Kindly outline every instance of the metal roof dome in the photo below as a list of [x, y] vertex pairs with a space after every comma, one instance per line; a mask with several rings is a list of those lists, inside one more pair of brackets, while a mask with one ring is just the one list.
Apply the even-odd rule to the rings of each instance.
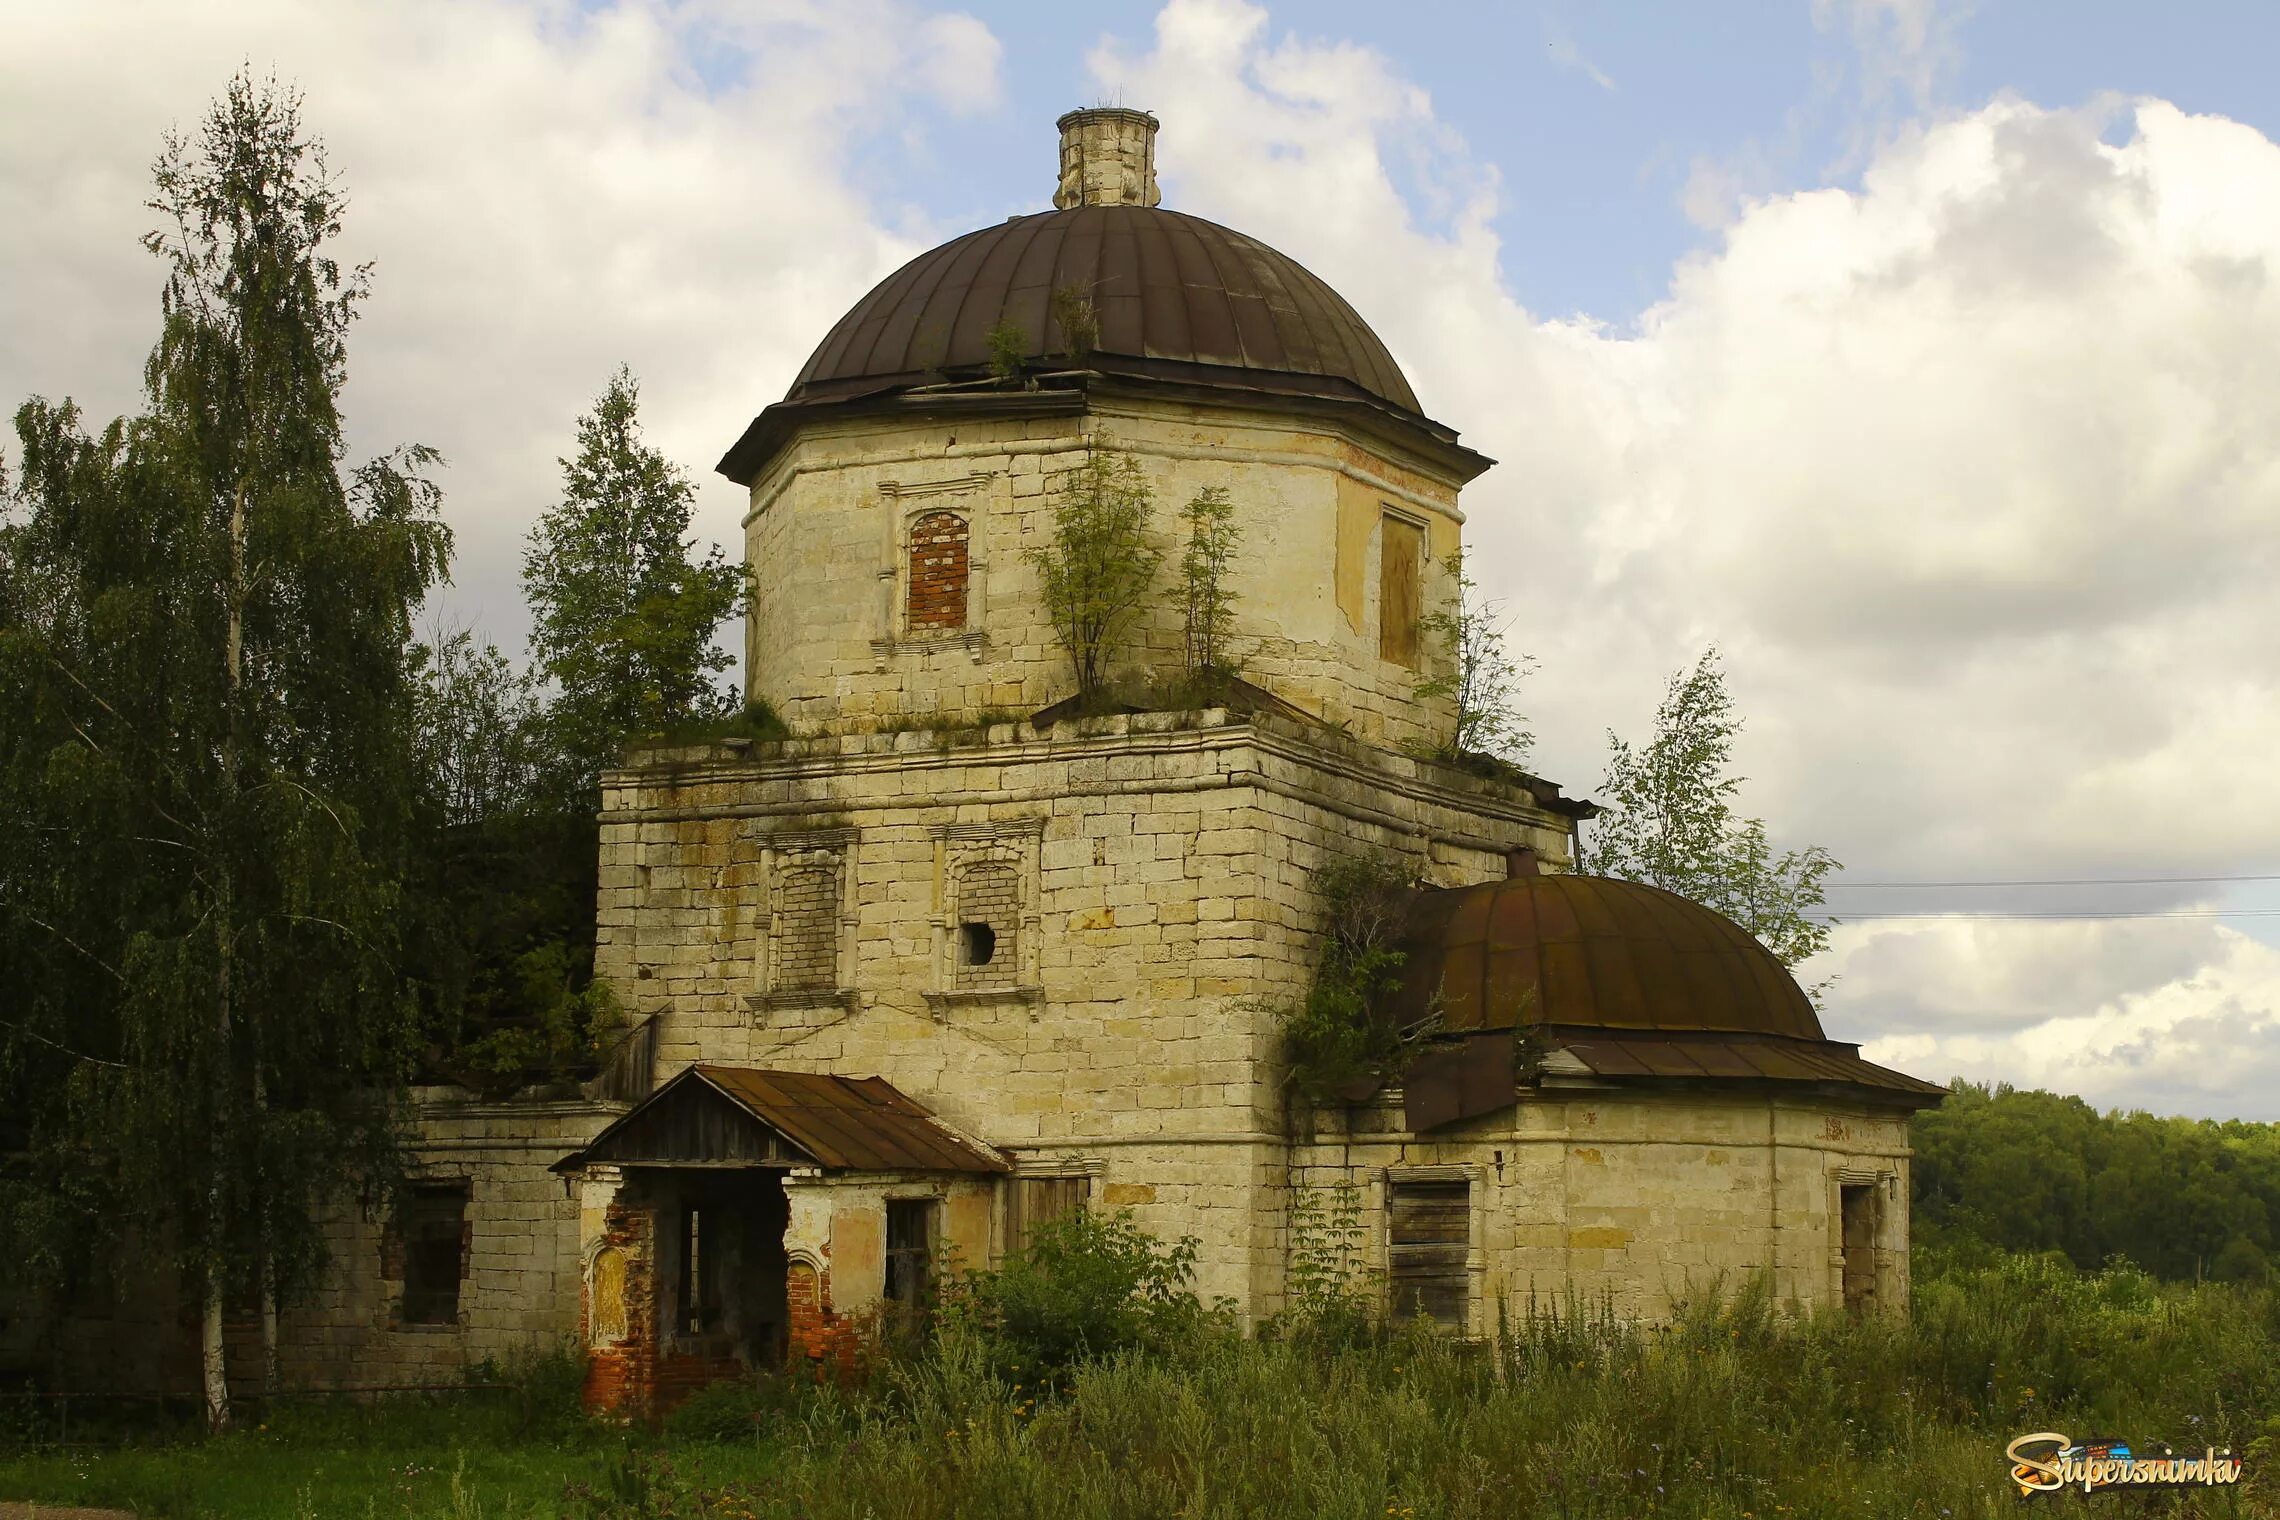
[[1418, 399], [1385, 346], [1343, 297], [1296, 261], [1257, 240], [1200, 218], [1146, 204], [1083, 205], [1020, 217], [967, 234], [917, 257], [874, 288], [841, 318], [810, 358], [785, 399], [808, 400], [980, 371], [991, 361], [991, 332], [1008, 322], [1022, 334], [1024, 359], [1077, 358], [1053, 311], [1055, 291], [1071, 291], [1090, 300], [1099, 324], [1091, 355], [1262, 372], [1332, 392], [1346, 387], [1415, 415]]
[[[1088, 393], [1143, 392], [1207, 406], [1226, 403], [1294, 415], [1331, 418], [1369, 438], [1387, 440], [1463, 484], [1493, 463], [1460, 443], [1456, 431], [1429, 418], [1386, 347], [1339, 293], [1290, 257], [1240, 232], [1160, 206], [1154, 167], [1155, 117], [1122, 107], [1093, 107], [1063, 115], [1055, 210], [1022, 216], [961, 236], [910, 261], [866, 294], [830, 329], [782, 400], [762, 410], [718, 464], [727, 478], [751, 487], [811, 419], [883, 416], [903, 421], [983, 415], [1064, 415], [1084, 410]], [[1019, 333], [1020, 381], [997, 374], [993, 338], [1009, 328]], [[1073, 337], [1061, 325], [1073, 299], [1089, 303], [1091, 333]]]
[[1507, 880], [1420, 893], [1406, 931], [1403, 1003], [1423, 1011], [1437, 996], [1444, 1028], [1453, 1033], [1531, 1025], [1577, 1026], [1645, 1031], [1762, 1034], [1817, 1041], [1826, 1039], [1809, 999], [1781, 962], [1739, 923], [1660, 887], [1589, 875], [1520, 875]]

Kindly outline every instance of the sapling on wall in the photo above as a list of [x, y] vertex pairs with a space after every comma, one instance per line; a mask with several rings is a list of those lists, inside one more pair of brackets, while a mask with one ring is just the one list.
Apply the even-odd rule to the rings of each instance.
[[1534, 740], [1517, 705], [1517, 686], [1535, 667], [1529, 656], [1512, 657], [1505, 648], [1502, 603], [1483, 599], [1460, 554], [1450, 559], [1450, 596], [1440, 608], [1420, 619], [1420, 627], [1436, 648], [1433, 672], [1413, 688], [1417, 698], [1453, 700], [1456, 710], [1454, 726], [1446, 740], [1408, 746], [1430, 758], [1454, 761], [1480, 757], [1516, 765], [1524, 760]]
[[1096, 449], [1060, 482], [1055, 494], [1050, 540], [1024, 551], [1024, 559], [1037, 573], [1046, 614], [1071, 660], [1081, 700], [1096, 701], [1107, 684], [1111, 659], [1130, 633], [1151, 595], [1164, 557], [1149, 531], [1154, 496], [1138, 464], [1130, 456], [1111, 449]]
[[1205, 486], [1180, 511], [1188, 532], [1181, 558], [1176, 591], [1183, 615], [1185, 675], [1191, 696], [1207, 697], [1236, 671], [1229, 647], [1235, 597], [1230, 585], [1231, 571], [1241, 534], [1225, 487]]

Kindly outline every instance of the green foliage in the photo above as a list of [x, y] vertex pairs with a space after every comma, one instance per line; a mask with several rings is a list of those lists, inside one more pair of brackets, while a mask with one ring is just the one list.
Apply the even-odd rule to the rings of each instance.
[[1011, 382], [1022, 377], [1028, 347], [1026, 335], [1021, 327], [1008, 318], [995, 325], [986, 336], [988, 348], [987, 369], [992, 378], [1002, 382]]
[[2003, 1481], [2002, 1444], [2028, 1429], [2251, 1450], [2244, 1490], [2112, 1501], [2190, 1520], [2272, 1513], [2280, 1482], [2271, 1454], [2280, 1399], [2280, 1297], [2221, 1285], [2161, 1288], [2125, 1274], [2081, 1274], [2048, 1262], [2008, 1261], [1957, 1274], [1919, 1273], [1914, 1320], [1785, 1316], [1759, 1279], [1699, 1285], [1661, 1329], [1618, 1321], [1601, 1301], [1515, 1302], [1501, 1333], [1482, 1346], [1395, 1326], [1355, 1340], [1242, 1339], [1203, 1323], [1168, 1348], [1082, 1361], [1052, 1398], [1006, 1381], [966, 1338], [945, 1338], [916, 1361], [889, 1366], [868, 1390], [786, 1390], [792, 1409], [743, 1420], [734, 1395], [713, 1396], [715, 1428], [536, 1443], [513, 1439], [491, 1395], [320, 1407], [255, 1432], [199, 1444], [0, 1454], [0, 1490], [50, 1503], [133, 1502], [145, 1513], [280, 1520], [309, 1514], [764, 1518], [847, 1520], [888, 1511], [915, 1520], [996, 1514], [1122, 1520], [1190, 1513], [1286, 1520], [1411, 1513], [1454, 1520], [1613, 1520], [1650, 1515], [1726, 1520], [1788, 1515], [1990, 1520], [2019, 1510]]
[[1455, 724], [1447, 741], [1437, 745], [1411, 746], [1428, 758], [1454, 762], [1480, 756], [1516, 766], [1524, 760], [1535, 739], [1517, 705], [1519, 684], [1535, 667], [1525, 654], [1515, 660], [1505, 649], [1504, 636], [1509, 620], [1502, 617], [1500, 603], [1483, 600], [1460, 555], [1450, 559], [1453, 593], [1448, 603], [1420, 619], [1421, 632], [1437, 649], [1432, 673], [1417, 683], [1413, 694], [1420, 700], [1450, 700], [1455, 707]]
[[1288, 1208], [1291, 1241], [1285, 1287], [1286, 1305], [1279, 1327], [1297, 1337], [1336, 1342], [1358, 1342], [1368, 1338], [1376, 1328], [1378, 1284], [1366, 1268], [1364, 1254], [1369, 1232], [1363, 1222], [1360, 1189], [1350, 1181], [1324, 1187], [1293, 1184]]
[[1099, 321], [1096, 307], [1091, 297], [1085, 290], [1072, 286], [1054, 288], [1051, 298], [1052, 316], [1062, 335], [1063, 352], [1071, 361], [1082, 362], [1096, 349], [1099, 337]]
[[817, 1380], [787, 1372], [761, 1374], [714, 1383], [696, 1393], [664, 1420], [667, 1434], [679, 1441], [716, 1443], [747, 1441], [769, 1434], [771, 1427], [783, 1422], [803, 1419], [818, 1402], [832, 1397]]
[[1813, 916], [1824, 900], [1823, 880], [1841, 864], [1819, 846], [1773, 854], [1763, 819], [1735, 819], [1734, 803], [1743, 779], [1729, 774], [1733, 745], [1743, 723], [1735, 714], [1714, 646], [1690, 670], [1673, 674], [1657, 714], [1653, 736], [1639, 749], [1609, 732], [1610, 758], [1599, 801], [1609, 810], [1592, 824], [1586, 870], [1658, 886], [1723, 913], [1750, 931], [1787, 966], [1794, 967], [1826, 946], [1833, 921]]
[[1200, 490], [1179, 512], [1188, 534], [1180, 561], [1176, 596], [1182, 615], [1185, 676], [1192, 687], [1221, 683], [1236, 670], [1229, 647], [1235, 598], [1229, 579], [1241, 536], [1226, 489], [1211, 485]]
[[1358, 1085], [1375, 1085], [1403, 1067], [1433, 1031], [1434, 1023], [1402, 1025], [1389, 1004], [1406, 957], [1396, 947], [1412, 893], [1423, 883], [1420, 872], [1409, 862], [1367, 855], [1331, 858], [1314, 874], [1313, 886], [1321, 907], [1322, 943], [1315, 971], [1304, 997], [1277, 1010], [1288, 1068], [1286, 1080], [1309, 1100], [1319, 1103], [1350, 1095]]
[[1974, 1252], [2058, 1252], [2085, 1270], [2121, 1257], [2162, 1278], [2262, 1282], [2280, 1239], [2280, 1126], [2098, 1112], [2079, 1097], [1957, 1082], [1944, 1102], [1913, 1120], [1913, 1223], [1919, 1240], [1931, 1248], [1968, 1257]]
[[976, 1336], [989, 1348], [993, 1365], [1007, 1378], [1036, 1388], [1056, 1384], [1083, 1362], [1127, 1353], [1162, 1352], [1203, 1324], [1207, 1313], [1190, 1289], [1200, 1242], [1191, 1236], [1165, 1247], [1134, 1221], [1128, 1209], [1105, 1215], [1081, 1208], [1037, 1226], [1027, 1244], [993, 1269], [968, 1271], [948, 1278], [938, 1316], [947, 1334]]
[[395, 1107], [416, 1041], [415, 1009], [399, 974], [399, 940], [416, 802], [412, 618], [450, 553], [424, 448], [404, 448], [349, 467], [339, 410], [349, 328], [368, 281], [331, 256], [345, 201], [289, 92], [238, 76], [191, 137], [170, 137], [154, 171], [161, 228], [144, 241], [166, 267], [159, 336], [145, 369], [146, 411], [88, 436], [72, 406], [31, 401], [16, 414], [21, 461], [0, 539], [0, 941], [9, 1012], [0, 1032], [0, 1141], [16, 1154], [0, 1237], [92, 1208], [88, 1228], [59, 1235], [97, 1252], [168, 1256], [216, 1312], [224, 1291], [304, 1281], [323, 1255], [308, 1201], [338, 1187], [379, 1185], [397, 1168]]
[[1094, 449], [1084, 464], [1066, 475], [1056, 488], [1051, 542], [1024, 550], [1025, 561], [1037, 572], [1044, 609], [1072, 663], [1080, 698], [1095, 699], [1106, 686], [1110, 661], [1147, 602], [1165, 555], [1149, 535], [1153, 494], [1136, 460], [1109, 449]]
[[727, 562], [717, 544], [700, 560], [690, 558], [694, 489], [683, 471], [642, 440], [638, 411], [638, 385], [621, 365], [596, 403], [576, 424], [577, 454], [563, 460], [564, 493], [531, 530], [524, 561], [524, 585], [533, 616], [531, 651], [536, 671], [554, 686], [546, 722], [562, 767], [553, 784], [557, 807], [591, 817], [599, 771], [620, 761], [627, 740], [734, 712], [734, 690], [715, 679], [731, 659], [713, 640], [721, 623], [744, 614], [750, 596], [746, 567]]
[[422, 1006], [426, 1076], [459, 1082], [490, 1096], [505, 1096], [530, 1083], [559, 1082], [589, 1074], [620, 1020], [608, 988], [591, 981], [597, 853], [591, 814], [564, 807], [550, 782], [562, 770], [533, 678], [512, 668], [497, 650], [462, 630], [418, 648], [414, 749], [420, 778], [414, 885], [405, 912], [405, 967]]

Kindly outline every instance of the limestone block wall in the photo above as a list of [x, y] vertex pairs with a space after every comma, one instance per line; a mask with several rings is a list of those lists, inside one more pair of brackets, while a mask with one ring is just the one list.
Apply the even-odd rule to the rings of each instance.
[[323, 1389], [449, 1383], [481, 1360], [544, 1352], [574, 1342], [579, 1333], [580, 1227], [578, 1202], [548, 1167], [585, 1143], [624, 1109], [585, 1102], [475, 1103], [453, 1089], [423, 1089], [417, 1111], [417, 1179], [464, 1182], [468, 1191], [464, 1258], [456, 1321], [445, 1326], [403, 1323], [401, 1251], [390, 1250], [389, 1220], [341, 1205], [326, 1219], [330, 1261], [315, 1292], [285, 1307], [280, 1324], [281, 1372], [291, 1386]]
[[1364, 1228], [1366, 1271], [1385, 1272], [1387, 1187], [1399, 1179], [1461, 1178], [1471, 1183], [1472, 1330], [1493, 1334], [1500, 1312], [1517, 1324], [1530, 1307], [1562, 1304], [1570, 1290], [1588, 1307], [1608, 1302], [1623, 1318], [1662, 1319], [1677, 1300], [1715, 1285], [1734, 1292], [1752, 1273], [1767, 1273], [1777, 1303], [1804, 1311], [1842, 1303], [1838, 1188], [1867, 1185], [1877, 1192], [1877, 1303], [1894, 1310], [1907, 1303], [1908, 1151], [1906, 1116], [1825, 1098], [1610, 1089], [1525, 1096], [1518, 1109], [1415, 1139], [1401, 1136], [1398, 1098], [1354, 1116], [1321, 1115], [1308, 1142], [1293, 1148], [1290, 1183], [1325, 1203], [1341, 1185], [1351, 1186]]
[[[745, 525], [747, 560], [758, 572], [758, 601], [746, 628], [750, 692], [771, 702], [797, 731], [834, 733], [1034, 710], [1073, 692], [1068, 662], [1048, 623], [1025, 551], [1049, 541], [1054, 492], [1093, 447], [1114, 447], [1137, 458], [1154, 492], [1158, 538], [1167, 552], [1164, 593], [1131, 638], [1125, 664], [1167, 672], [1179, 665], [1180, 617], [1168, 593], [1180, 540], [1177, 509], [1209, 485], [1228, 490], [1242, 537], [1233, 574], [1236, 655], [1246, 676], [1307, 711], [1374, 743], [1444, 737], [1454, 718], [1448, 703], [1414, 698], [1420, 670], [1380, 656], [1381, 547], [1388, 518], [1424, 533], [1423, 605], [1429, 610], [1451, 594], [1450, 560], [1459, 547], [1458, 483], [1383, 443], [1342, 434], [1324, 423], [1227, 408], [1093, 397], [1082, 411], [1023, 419], [849, 420], [813, 424], [754, 483]], [[955, 521], [962, 524], [963, 626], [947, 622], [953, 600], [942, 581]]]
[[[635, 1011], [659, 1017], [660, 1079], [694, 1061], [884, 1077], [962, 1129], [1031, 1163], [1080, 1170], [1163, 1238], [1200, 1237], [1199, 1289], [1254, 1306], [1280, 1290], [1283, 1133], [1272, 1000], [1301, 988], [1314, 960], [1312, 874], [1331, 851], [1364, 847], [1412, 853], [1447, 885], [1501, 874], [1507, 849], [1529, 843], [1556, 863], [1568, 858], [1569, 824], [1526, 793], [1291, 723], [1203, 712], [1063, 723], [1043, 735], [1026, 723], [953, 734], [906, 732], [662, 753], [605, 779], [597, 968]], [[818, 851], [833, 852], [846, 886], [838, 929], [844, 983], [823, 990], [771, 982], [770, 943], [813, 922], [785, 915], [775, 883], [787, 868], [810, 869]], [[964, 883], [1003, 867], [1015, 881], [1012, 914], [997, 906], [1005, 975], [985, 984], [963, 976]]]

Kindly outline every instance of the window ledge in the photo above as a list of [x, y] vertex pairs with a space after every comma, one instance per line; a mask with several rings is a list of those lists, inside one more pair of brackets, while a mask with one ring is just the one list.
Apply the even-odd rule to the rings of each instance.
[[749, 994], [744, 1000], [748, 1009], [759, 1015], [808, 1014], [808, 1019], [780, 1019], [772, 1021], [791, 1024], [831, 1022], [853, 1014], [858, 1009], [859, 993], [853, 988], [833, 989], [799, 989]]
[[1013, 1003], [1034, 1005], [1043, 1004], [1045, 994], [1042, 986], [1008, 986], [991, 988], [965, 988], [931, 991], [924, 993], [930, 1011], [938, 1018], [957, 1008]]
[[884, 660], [898, 655], [939, 653], [962, 649], [979, 661], [988, 644], [988, 636], [982, 629], [969, 628], [932, 634], [912, 634], [897, 638], [873, 639], [869, 645], [874, 658]]

